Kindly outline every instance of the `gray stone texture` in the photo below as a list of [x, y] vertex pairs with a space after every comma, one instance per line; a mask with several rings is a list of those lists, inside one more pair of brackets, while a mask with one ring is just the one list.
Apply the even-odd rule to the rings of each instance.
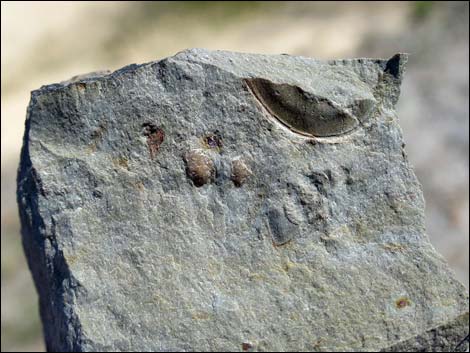
[[407, 56], [401, 53], [388, 60], [364, 59], [322, 61], [285, 55], [261, 55], [192, 49], [160, 61], [129, 66], [112, 73], [92, 74], [32, 91], [18, 176], [18, 196], [24, 247], [38, 292], [47, 349], [85, 351], [334, 351], [465, 350], [468, 331], [468, 294], [430, 244], [425, 232], [422, 191], [407, 159], [395, 109]]

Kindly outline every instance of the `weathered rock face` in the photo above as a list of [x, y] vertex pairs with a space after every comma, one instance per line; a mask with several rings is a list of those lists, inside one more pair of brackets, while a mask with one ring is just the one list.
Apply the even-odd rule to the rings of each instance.
[[106, 75], [97, 75], [40, 88], [31, 95], [18, 180], [18, 200], [22, 222], [24, 247], [39, 294], [46, 342], [49, 350], [262, 351], [357, 351], [413, 349], [466, 349], [461, 343], [468, 331], [468, 295], [429, 243], [424, 228], [422, 191], [408, 163], [395, 111], [406, 55], [397, 55], [389, 60], [363, 59], [327, 61], [281, 55], [273, 56], [190, 50], [158, 62], [130, 66]]

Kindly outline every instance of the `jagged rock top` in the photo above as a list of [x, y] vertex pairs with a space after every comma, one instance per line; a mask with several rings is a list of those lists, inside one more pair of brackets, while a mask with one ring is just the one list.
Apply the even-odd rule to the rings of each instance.
[[46, 344], [49, 350], [234, 351], [363, 351], [397, 349], [432, 349], [432, 341], [448, 350], [458, 346], [468, 331], [468, 295], [425, 236], [422, 192], [407, 158], [394, 109], [407, 57], [401, 53], [388, 60], [364, 59], [322, 61], [285, 55], [261, 55], [191, 49], [160, 61], [127, 67], [113, 73], [97, 74], [43, 87], [31, 94], [18, 181], [18, 197], [25, 251], [39, 292]]

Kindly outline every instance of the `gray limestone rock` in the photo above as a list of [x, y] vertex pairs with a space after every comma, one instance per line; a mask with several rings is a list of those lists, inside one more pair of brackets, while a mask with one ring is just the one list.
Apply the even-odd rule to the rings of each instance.
[[82, 76], [32, 92], [18, 177], [18, 196], [24, 247], [38, 291], [45, 338], [48, 350], [103, 351], [334, 351], [441, 350], [466, 349], [465, 337], [468, 333], [468, 294], [430, 244], [424, 229], [424, 202], [420, 186], [407, 159], [395, 109], [407, 56], [401, 53], [388, 60], [362, 59], [324, 61], [284, 55], [259, 55], [194, 49], [157, 62], [129, 66], [112, 73]]

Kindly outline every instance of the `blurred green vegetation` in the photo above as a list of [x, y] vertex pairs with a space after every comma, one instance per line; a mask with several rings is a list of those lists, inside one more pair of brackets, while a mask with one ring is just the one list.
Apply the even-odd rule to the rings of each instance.
[[415, 21], [422, 21], [431, 14], [431, 13], [435, 7], [435, 1], [414, 1], [413, 4], [413, 16]]

